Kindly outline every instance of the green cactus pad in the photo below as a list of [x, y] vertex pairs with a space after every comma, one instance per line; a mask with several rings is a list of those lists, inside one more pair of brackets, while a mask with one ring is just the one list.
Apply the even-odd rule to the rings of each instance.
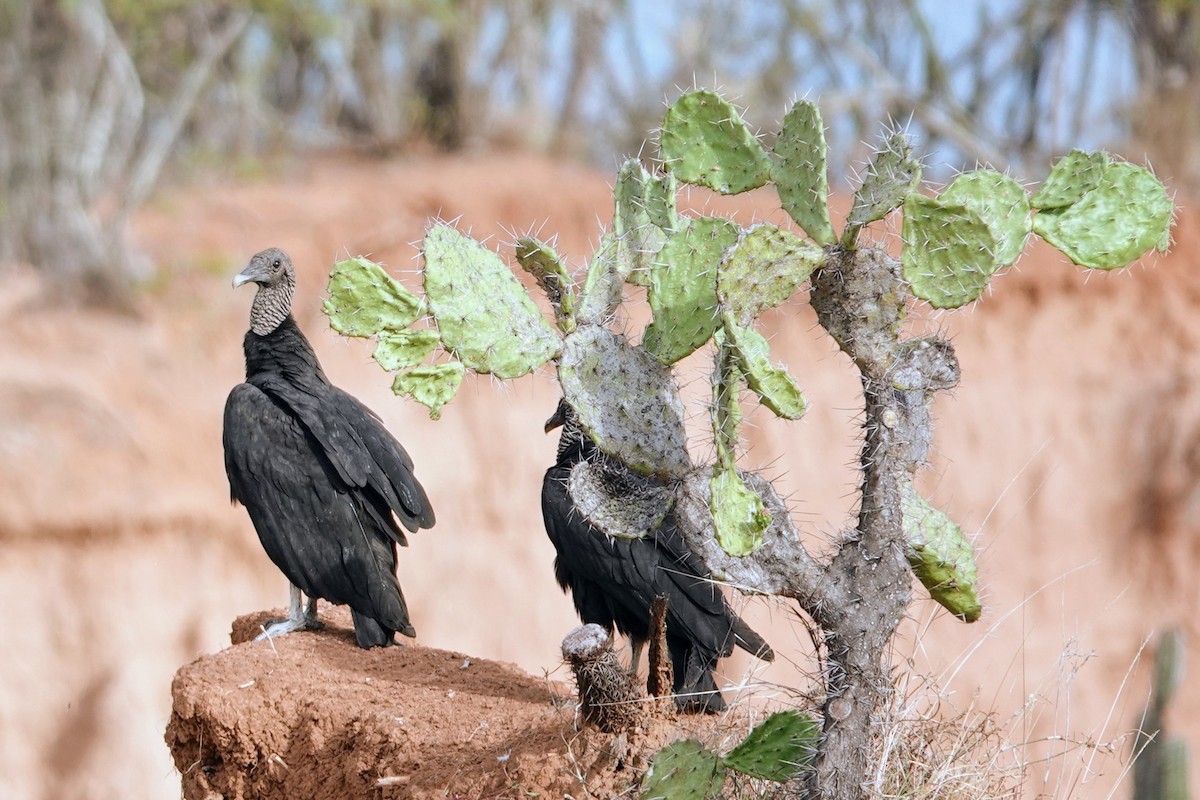
[[820, 734], [820, 725], [809, 716], [798, 711], [788, 710], [773, 714], [752, 730], [748, 736], [723, 759], [726, 766], [751, 777], [781, 782], [791, 779], [809, 766], [816, 751]]
[[554, 249], [548, 245], [532, 237], [522, 237], [516, 242], [515, 251], [516, 256], [523, 269], [534, 277], [547, 295], [555, 312], [556, 321], [563, 332], [568, 333], [575, 328], [574, 316], [576, 301], [574, 283], [567, 269]]
[[902, 259], [903, 278], [908, 281], [914, 294], [937, 308], [956, 308], [979, 298], [996, 266], [995, 252], [996, 244], [989, 228], [976, 212], [963, 205], [914, 194], [905, 202]]
[[1100, 185], [1109, 162], [1108, 155], [1102, 151], [1091, 153], [1075, 149], [1057, 161], [1042, 185], [1030, 200], [1031, 207], [1041, 210], [1047, 210], [1071, 206], [1089, 192]]
[[738, 472], [731, 464], [715, 464], [710, 481], [710, 506], [717, 541], [725, 552], [736, 557], [744, 557], [752, 554], [762, 545], [764, 532], [772, 522], [760, 497], [746, 486]]
[[737, 364], [737, 355], [734, 347], [720, 329], [714, 336], [719, 348], [714, 356], [712, 421], [719, 463], [726, 466], [733, 466], [736, 458], [735, 452], [740, 436], [739, 432], [742, 419], [740, 403], [740, 386], [741, 374]]
[[973, 622], [980, 618], [981, 609], [976, 590], [977, 577], [973, 549], [961, 528], [940, 511], [934, 508], [920, 496], [908, 481], [901, 486], [902, 499], [903, 528], [908, 548], [908, 558], [911, 568], [933, 599], [962, 621]]
[[1033, 231], [1081, 266], [1098, 269], [1111, 269], [1125, 266], [1153, 248], [1168, 242], [1173, 210], [1173, 204], [1162, 183], [1145, 168], [1125, 162], [1116, 162], [1106, 166], [1100, 183], [1072, 205], [1058, 210], [1038, 212], [1033, 221]]
[[772, 364], [770, 360], [769, 344], [763, 336], [751, 328], [738, 325], [727, 314], [724, 320], [724, 333], [734, 347], [740, 370], [745, 377], [749, 388], [757, 394], [761, 402], [778, 416], [791, 420], [799, 419], [806, 412], [806, 402], [794, 380], [787, 371]]
[[393, 371], [416, 366], [432, 353], [439, 343], [439, 336], [437, 330], [425, 329], [406, 329], [397, 330], [385, 330], [378, 334], [376, 347], [372, 356], [384, 370]]
[[549, 324], [514, 274], [495, 253], [446, 224], [440, 222], [431, 228], [424, 241], [425, 268], [424, 273], [425, 292], [444, 345], [468, 367], [480, 373], [491, 373], [502, 379], [518, 378], [548, 361], [559, 349], [561, 342], [553, 326]]
[[578, 324], [605, 324], [622, 300], [622, 290], [628, 268], [619, 260], [619, 241], [614, 232], [608, 232], [602, 236], [599, 246], [590, 263], [586, 278], [577, 303], [575, 316]]
[[996, 242], [995, 265], [997, 269], [1011, 265], [1021, 254], [1031, 227], [1031, 210], [1028, 195], [1018, 182], [1010, 177], [991, 170], [976, 170], [959, 176], [938, 196], [940, 201], [963, 205], [975, 212], [987, 225]]
[[575, 507], [590, 524], [609, 536], [620, 538], [641, 538], [658, 529], [674, 502], [674, 494], [661, 483], [629, 472], [625, 469], [614, 470], [605, 467], [612, 462], [603, 460], [590, 461], [584, 460], [572, 468], [567, 486]]
[[830, 245], [836, 242], [836, 235], [830, 222], [828, 206], [827, 150], [822, 118], [816, 103], [801, 101], [795, 104], [784, 118], [781, 132], [774, 147], [775, 160], [772, 166], [771, 176], [779, 195], [782, 207], [801, 228], [818, 244]]
[[822, 249], [788, 232], [764, 222], [742, 231], [740, 239], [720, 264], [717, 282], [718, 296], [726, 310], [741, 324], [746, 325], [766, 309], [780, 305], [807, 280], [812, 271], [824, 261], [825, 255]]
[[676, 179], [670, 172], [656, 179], [635, 158], [626, 161], [619, 172], [614, 192], [614, 231], [620, 242], [619, 259], [628, 269], [626, 280], [637, 285], [649, 286], [654, 259], [669, 235], [678, 225], [676, 206]]
[[581, 324], [566, 340], [559, 363], [559, 378], [565, 397], [577, 414], [581, 425], [602, 450], [640, 473], [677, 478], [692, 466], [686, 450], [683, 406], [669, 369], [642, 348], [630, 346], [624, 338], [600, 326]]
[[717, 294], [717, 276], [719, 266], [726, 251], [737, 242], [739, 228], [731, 222], [723, 218], [702, 217], [690, 221], [670, 237], [659, 253], [652, 274], [652, 283], [649, 298], [654, 320], [646, 328], [643, 339], [646, 348], [666, 364], [671, 364], [685, 357], [707, 342], [720, 324]]
[[732, 105], [712, 91], [698, 90], [683, 95], [668, 109], [662, 127], [660, 141], [661, 156], [666, 166], [678, 179], [687, 183], [705, 186], [723, 194], [735, 194], [762, 186], [770, 179], [771, 159]]
[[861, 187], [855, 194], [852, 207], [847, 219], [842, 241], [844, 245], [850, 246], [856, 241], [859, 229], [865, 225], [881, 219], [904, 203], [919, 182], [921, 171], [919, 162], [912, 157], [911, 144], [905, 134], [897, 133], [887, 138], [869, 166]]
[[393, 382], [392, 391], [399, 396], [409, 396], [430, 409], [430, 418], [436, 420], [441, 417], [441, 408], [455, 396], [466, 370], [461, 362], [449, 362], [442, 364], [419, 366], [398, 374]]
[[423, 312], [421, 300], [396, 281], [379, 265], [365, 258], [357, 257], [337, 262], [331, 272], [327, 287], [328, 296], [323, 303], [324, 313], [329, 317], [331, 327], [344, 336], [367, 337], [385, 330], [401, 330], [414, 322]]
[[721, 796], [725, 775], [725, 766], [716, 754], [707, 750], [696, 740], [680, 740], [658, 751], [643, 781], [640, 800], [715, 800]]

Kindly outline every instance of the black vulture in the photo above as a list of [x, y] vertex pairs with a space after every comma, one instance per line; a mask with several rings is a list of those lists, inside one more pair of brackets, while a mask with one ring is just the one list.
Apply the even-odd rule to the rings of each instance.
[[557, 580], [564, 591], [569, 590], [581, 621], [598, 624], [610, 632], [615, 628], [632, 640], [632, 668], [636, 672], [641, 650], [649, 635], [650, 606], [656, 596], [665, 595], [669, 603], [665, 631], [674, 674], [673, 691], [677, 706], [683, 711], [715, 713], [727, 707], [712, 674], [719, 658], [730, 655], [734, 644], [768, 662], [775, 656], [765, 641], [736, 615], [698, 557], [690, 551], [679, 532], [674, 512], [668, 512], [659, 526], [642, 538], [613, 538], [590, 524], [576, 507], [567, 489], [572, 468], [584, 460], [608, 459], [607, 470], [630, 470], [602, 453], [580, 427], [571, 408], [563, 401], [544, 427], [547, 432], [562, 425], [557, 463], [545, 473], [542, 494], [542, 508], [546, 531], [557, 552], [554, 566]]
[[[396, 574], [396, 545], [408, 545], [405, 532], [433, 526], [434, 514], [424, 489], [414, 476], [412, 459], [366, 406], [328, 381], [312, 348], [290, 314], [296, 276], [289, 256], [277, 247], [258, 252], [232, 282], [235, 288], [251, 281], [258, 285], [244, 342], [247, 380], [230, 391], [224, 413], [223, 445], [232, 501], [245, 505], [265, 551], [291, 582], [289, 617], [268, 627], [259, 639], [314, 625], [318, 598], [350, 606], [358, 646], [365, 648], [393, 644], [394, 633], [416, 636]], [[301, 592], [310, 599], [303, 609]]]

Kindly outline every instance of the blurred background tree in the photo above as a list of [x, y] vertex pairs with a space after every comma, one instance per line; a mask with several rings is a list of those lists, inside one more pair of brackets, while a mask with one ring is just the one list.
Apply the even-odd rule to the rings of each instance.
[[[665, 101], [693, 84], [716, 84], [751, 109], [785, 109], [796, 94], [817, 96], [836, 142], [865, 142], [888, 120], [911, 128], [928, 147], [936, 174], [985, 163], [1018, 176], [1037, 173], [1070, 146], [1109, 147], [1137, 160], [1146, 155], [1177, 189], [1200, 181], [1200, 32], [1196, 0], [847, 0], [777, 0], [745, 6], [712, 0], [583, 0], [203, 0], [0, 0], [0, 259], [30, 262], [82, 298], [121, 302], [131, 285], [151, 272], [128, 241], [128, 220], [166, 174], [189, 162], [229, 168], [278, 153], [347, 149], [385, 156], [422, 144], [445, 150], [516, 145], [613, 166], [621, 155], [641, 151], [645, 131], [657, 124]], [[864, 149], [845, 146], [831, 153], [831, 170], [845, 174], [866, 156]], [[764, 131], [776, 130], [778, 119], [752, 119]]]

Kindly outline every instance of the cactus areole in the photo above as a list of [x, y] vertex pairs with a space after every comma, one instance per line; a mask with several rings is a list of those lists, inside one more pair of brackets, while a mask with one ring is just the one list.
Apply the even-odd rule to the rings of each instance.
[[[913, 297], [943, 309], [972, 304], [1023, 251], [1030, 233], [1039, 236], [1082, 267], [1111, 270], [1169, 244], [1173, 206], [1163, 186], [1148, 170], [1101, 153], [1072, 152], [1057, 162], [1032, 197], [1015, 179], [987, 170], [965, 173], [939, 193], [920, 189], [921, 169], [906, 135], [892, 132], [881, 140], [840, 233], [829, 222], [824, 128], [818, 108], [807, 101], [792, 106], [769, 152], [731, 104], [712, 91], [684, 93], [668, 110], [661, 131], [661, 170], [651, 171], [634, 159], [622, 166], [614, 188], [614, 221], [583, 275], [577, 278], [551, 246], [531, 237], [519, 240], [513, 258], [539, 282], [553, 311], [553, 324], [535, 304], [500, 255], [443, 222], [432, 225], [424, 242], [424, 298], [414, 295], [365, 258], [341, 262], [331, 276], [326, 311], [334, 328], [345, 335], [377, 338], [375, 359], [396, 376], [393, 389], [440, 413], [468, 371], [510, 380], [551, 364], [581, 426], [603, 452], [666, 489], [633, 497], [588, 473], [572, 488], [593, 525], [616, 536], [642, 536], [668, 504], [679, 518], [681, 533], [714, 575], [750, 591], [792, 598], [823, 632], [823, 720], [781, 720], [723, 760], [692, 742], [679, 742], [656, 757], [641, 796], [708, 797], [719, 791], [727, 768], [780, 778], [779, 760], [794, 761], [808, 797], [848, 800], [864, 798], [872, 716], [887, 690], [889, 644], [910, 600], [915, 578], [958, 619], [972, 621], [981, 615], [971, 538], [912, 488], [931, 446], [933, 394], [957, 385], [960, 370], [950, 343], [937, 337], [905, 340], [902, 323]], [[800, 385], [758, 327], [758, 315], [806, 292], [820, 325], [861, 373], [865, 416], [858, 518], [839, 546], [820, 560], [806, 551], [785, 505], [766, 479], [738, 465], [742, 397], [752, 397], [784, 420], [798, 420], [808, 406]], [[744, 228], [722, 217], [687, 218], [675, 206], [679, 181], [728, 195], [772, 184], [794, 229], [760, 224]], [[690, 455], [675, 372], [681, 359], [714, 347], [711, 433], [717, 442], [715, 463], [695, 465]], [[647, 292], [652, 318], [640, 337], [614, 332], [611, 321], [632, 287]], [[903, 218], [900, 260], [863, 241], [864, 230], [898, 210]]]

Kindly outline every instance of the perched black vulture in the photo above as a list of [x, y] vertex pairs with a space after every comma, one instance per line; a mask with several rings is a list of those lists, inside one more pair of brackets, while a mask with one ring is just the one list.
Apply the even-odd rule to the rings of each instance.
[[[288, 255], [273, 247], [255, 255], [244, 270], [233, 279], [234, 288], [251, 281], [258, 285], [244, 342], [247, 380], [230, 391], [224, 414], [223, 445], [232, 499], [246, 506], [265, 551], [291, 582], [290, 617], [267, 628], [262, 637], [287, 633], [315, 622], [317, 599], [350, 606], [359, 647], [392, 645], [394, 632], [415, 636], [396, 574], [396, 545], [407, 545], [405, 532], [433, 526], [435, 516], [424, 490], [414, 476], [412, 459], [366, 406], [328, 381], [312, 348], [290, 315], [296, 275]], [[301, 591], [310, 598], [307, 609], [302, 607]]]
[[[730, 656], [734, 644], [768, 662], [774, 658], [771, 647], [732, 611], [720, 589], [709, 577], [704, 565], [689, 549], [677, 529], [674, 512], [668, 513], [659, 527], [643, 538], [614, 538], [591, 525], [575, 507], [567, 487], [572, 468], [581, 462], [607, 458], [581, 429], [567, 403], [561, 402], [557, 412], [546, 422], [546, 432], [562, 425], [557, 463], [545, 473], [542, 494], [542, 507], [546, 531], [556, 550], [555, 575], [564, 592], [569, 589], [582, 622], [599, 624], [611, 633], [614, 628], [631, 638], [634, 671], [649, 633], [650, 606], [656, 596], [665, 595], [669, 601], [666, 636], [673, 667], [676, 705], [684, 711], [717, 713], [726, 707], [712, 675], [719, 657]], [[610, 469], [628, 470], [610, 459]]]

